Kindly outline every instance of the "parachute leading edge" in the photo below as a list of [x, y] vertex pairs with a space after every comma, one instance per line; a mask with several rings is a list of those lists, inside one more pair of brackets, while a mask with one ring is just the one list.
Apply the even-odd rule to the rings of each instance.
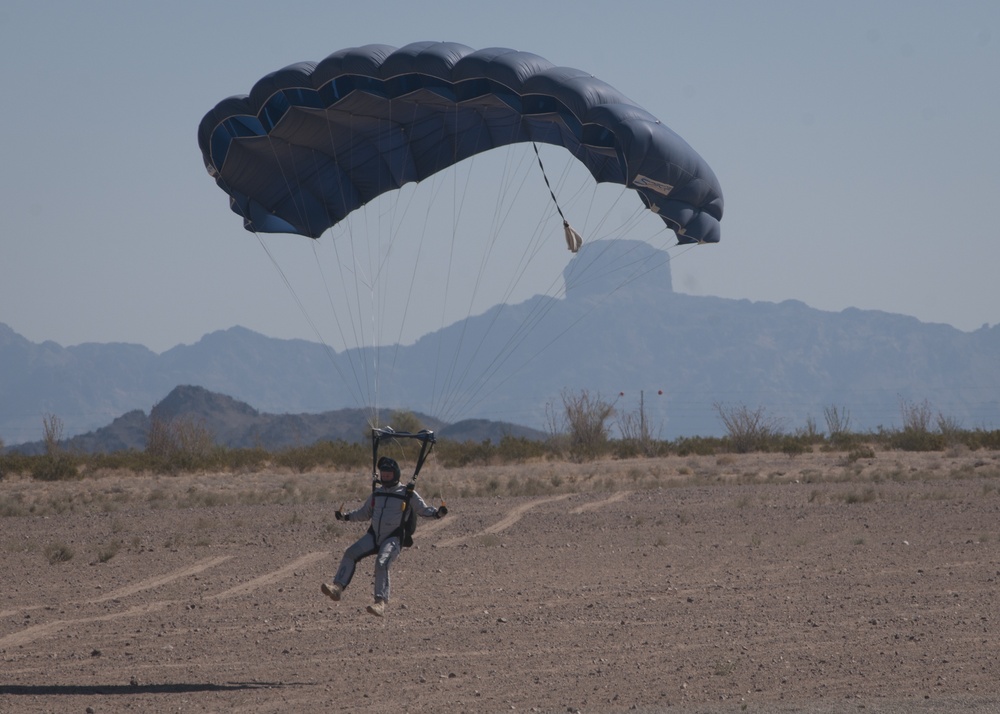
[[555, 66], [537, 55], [503, 48], [475, 50], [457, 43], [419, 42], [398, 49], [380, 44], [337, 51], [318, 63], [298, 63], [268, 75], [256, 82], [249, 95], [225, 98], [202, 119], [197, 136], [206, 166], [249, 231], [295, 233], [315, 238], [376, 196], [423, 179], [478, 153], [509, 144], [532, 141], [562, 146], [587, 167], [596, 181], [619, 183], [637, 191], [644, 205], [659, 216], [682, 243], [719, 242], [723, 200], [720, 184], [707, 163], [678, 135], [611, 86], [579, 70]]

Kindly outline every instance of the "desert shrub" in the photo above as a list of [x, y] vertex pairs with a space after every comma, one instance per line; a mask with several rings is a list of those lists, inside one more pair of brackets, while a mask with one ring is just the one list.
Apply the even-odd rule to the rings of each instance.
[[981, 449], [1000, 450], [1000, 430], [991, 430], [978, 429], [961, 433], [960, 442], [972, 449]]
[[843, 496], [843, 499], [846, 504], [871, 503], [877, 499], [877, 493], [874, 488], [866, 488], [860, 493], [853, 491], [849, 492]]
[[545, 442], [545, 447], [549, 456], [560, 460], [566, 458], [570, 447], [570, 440], [568, 434], [555, 434], [548, 436]]
[[506, 495], [513, 496], [526, 496], [535, 497], [553, 493], [558, 485], [563, 485], [561, 479], [551, 479], [545, 480], [529, 477], [520, 477], [515, 475], [508, 479]]
[[846, 407], [842, 407], [834, 405], [824, 407], [824, 416], [827, 428], [827, 432], [831, 441], [835, 443], [843, 440], [850, 435], [850, 414]]
[[36, 457], [29, 456], [15, 452], [0, 454], [0, 479], [15, 474], [29, 474], [32, 470], [32, 464]]
[[900, 407], [902, 425], [900, 429], [880, 429], [880, 437], [889, 448], [907, 451], [931, 451], [942, 450], [946, 444], [946, 440], [941, 434], [933, 433], [930, 428], [932, 413], [931, 407], [927, 401], [916, 403], [901, 398]]
[[440, 464], [447, 468], [475, 465], [488, 465], [497, 450], [488, 439], [480, 442], [475, 442], [471, 440], [460, 442], [449, 440], [439, 440], [435, 448], [435, 457]]
[[576, 394], [565, 389], [561, 394], [565, 422], [569, 439], [568, 445], [570, 457], [576, 461], [585, 461], [595, 459], [608, 452], [609, 419], [614, 415], [614, 406], [599, 395], [592, 395], [585, 389]]
[[[372, 451], [369, 441], [351, 441], [325, 439], [306, 445], [291, 446], [269, 451], [261, 446], [239, 449], [217, 447], [203, 463], [214, 462], [216, 469], [239, 473], [256, 472], [271, 468], [288, 469], [298, 473], [306, 473], [319, 470], [324, 471], [356, 470], [371, 475], [372, 463]], [[365, 432], [366, 440], [371, 432]]]
[[859, 460], [864, 459], [873, 459], [877, 457], [874, 450], [870, 445], [862, 444], [851, 449], [846, 458], [849, 463], [854, 463]]
[[283, 466], [301, 474], [311, 470], [319, 466], [319, 462], [316, 458], [315, 451], [307, 447], [299, 446], [283, 449], [274, 455], [274, 463], [278, 466]]
[[29, 508], [25, 501], [22, 493], [14, 493], [0, 497], [0, 518], [23, 516], [29, 512]]
[[121, 543], [118, 541], [114, 541], [99, 548], [97, 555], [97, 561], [100, 563], [105, 563], [112, 559], [121, 549]]
[[930, 431], [930, 427], [932, 416], [932, 408], [927, 400], [917, 403], [902, 399], [900, 401], [900, 409], [902, 420], [902, 431], [907, 431], [915, 433], [926, 433]]
[[146, 454], [150, 457], [153, 469], [161, 472], [172, 473], [217, 468], [219, 459], [210, 459], [211, 455], [218, 456], [213, 434], [201, 421], [180, 417], [169, 421], [158, 419], [152, 419], [147, 434]]
[[371, 450], [369, 446], [360, 442], [333, 441], [325, 440], [309, 446], [286, 448], [273, 455], [273, 462], [277, 465], [286, 467], [302, 473], [321, 468], [344, 469], [361, 469], [366, 470], [371, 468]]
[[868, 437], [864, 434], [847, 432], [838, 432], [835, 436], [831, 436], [821, 448], [825, 451], [849, 451], [864, 443]]
[[679, 439], [674, 443], [673, 448], [679, 456], [692, 456], [690, 455], [705, 456], [713, 455], [722, 449], [722, 439], [707, 437], [684, 437]]
[[96, 453], [80, 457], [86, 474], [101, 470], [126, 470], [136, 472], [144, 471], [150, 462], [145, 453], [129, 449], [108, 453]]
[[623, 459], [634, 458], [645, 454], [644, 444], [639, 439], [623, 438], [622, 439], [614, 440], [611, 445], [612, 451], [615, 457]]
[[946, 445], [946, 439], [941, 435], [924, 430], [905, 429], [889, 433], [888, 443], [891, 448], [906, 451], [939, 451], [944, 449]]
[[665, 456], [671, 454], [671, 444], [667, 441], [652, 439], [646, 440], [622, 438], [611, 442], [611, 451], [615, 457], [624, 459], [640, 457], [653, 458]]
[[261, 470], [270, 462], [271, 456], [266, 450], [260, 447], [245, 449], [227, 449], [220, 452], [219, 456], [224, 462], [225, 469], [234, 472], [256, 472]]
[[0, 481], [13, 474], [27, 472], [27, 457], [21, 456], [20, 459], [18, 454], [6, 454], [0, 451]]
[[819, 429], [816, 421], [814, 417], [810, 415], [806, 417], [804, 426], [795, 430], [796, 436], [806, 439], [810, 443], [818, 442], [823, 440], [823, 436]]
[[946, 415], [942, 413], [938, 413], [936, 420], [937, 430], [948, 446], [953, 446], [961, 443], [963, 430], [961, 421], [956, 418]]
[[41, 455], [32, 460], [31, 471], [32, 478], [41, 481], [59, 481], [79, 478], [79, 471], [74, 459], [70, 455], [62, 453], [54, 453]]
[[64, 543], [60, 542], [47, 545], [45, 549], [45, 556], [50, 564], [57, 564], [67, 562], [73, 558], [75, 554], [72, 548]]
[[52, 414], [48, 414], [43, 417], [43, 439], [46, 455], [53, 455], [59, 452], [64, 429], [63, 421], [57, 416]]
[[522, 437], [516, 437], [504, 434], [496, 448], [497, 457], [504, 463], [522, 463], [530, 460], [544, 457], [548, 453], [544, 443]]
[[781, 433], [781, 420], [775, 417], [769, 416], [763, 406], [752, 409], [743, 404], [732, 406], [724, 405], [718, 402], [714, 405], [726, 429], [730, 448], [737, 453], [748, 453], [754, 451], [767, 451]]
[[78, 478], [79, 472], [73, 458], [62, 450], [61, 445], [63, 430], [63, 424], [60, 418], [54, 415], [48, 414], [43, 417], [43, 436], [45, 450], [44, 454], [31, 461], [30, 472], [34, 479], [44, 481], [58, 481]]
[[782, 453], [793, 456], [805, 453], [811, 450], [812, 438], [809, 434], [796, 435], [798, 436], [786, 435], [779, 438], [778, 443], [778, 447]]
[[371, 449], [369, 443], [361, 442], [350, 442], [342, 440], [324, 442], [323, 451], [325, 463], [337, 469], [363, 469], [367, 472], [371, 467]]

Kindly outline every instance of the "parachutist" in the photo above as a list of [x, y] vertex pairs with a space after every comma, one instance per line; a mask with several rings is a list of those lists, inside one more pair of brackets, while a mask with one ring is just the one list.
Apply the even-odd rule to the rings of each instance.
[[332, 583], [322, 583], [321, 592], [337, 602], [352, 580], [358, 561], [375, 554], [374, 603], [367, 608], [369, 613], [382, 617], [390, 597], [390, 582], [389, 569], [404, 547], [412, 541], [412, 529], [408, 525], [415, 522], [416, 516], [439, 518], [445, 515], [448, 509], [443, 503], [440, 508], [429, 506], [411, 484], [400, 484], [400, 468], [396, 460], [383, 456], [378, 462], [378, 476], [371, 495], [361, 507], [343, 514], [342, 508], [335, 513], [337, 520], [349, 521], [372, 521], [368, 531], [357, 541], [346, 549]]

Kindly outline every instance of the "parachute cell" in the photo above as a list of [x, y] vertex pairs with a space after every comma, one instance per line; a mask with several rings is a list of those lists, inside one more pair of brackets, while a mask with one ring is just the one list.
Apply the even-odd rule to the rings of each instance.
[[197, 136], [206, 166], [250, 231], [297, 233], [314, 238], [378, 195], [425, 178], [478, 153], [517, 142], [541, 142], [563, 147], [584, 164], [596, 181], [619, 183], [637, 191], [643, 203], [674, 230], [680, 243], [719, 242], [723, 200], [719, 183], [709, 166], [683, 139], [611, 86], [580, 70], [555, 66], [537, 55], [503, 48], [475, 50], [457, 43], [421, 42], [397, 49], [383, 44], [340, 50], [318, 63], [295, 64], [261, 78], [248, 95], [225, 98], [202, 119]]

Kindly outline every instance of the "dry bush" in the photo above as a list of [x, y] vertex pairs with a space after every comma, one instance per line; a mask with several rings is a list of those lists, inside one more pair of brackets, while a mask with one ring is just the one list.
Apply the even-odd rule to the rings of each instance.
[[585, 389], [576, 394], [565, 389], [561, 394], [565, 419], [569, 440], [569, 452], [572, 459], [579, 461], [591, 460], [607, 452], [609, 430], [609, 420], [614, 414], [614, 406], [599, 395], [592, 395]]
[[848, 444], [851, 438], [850, 425], [850, 414], [846, 407], [839, 407], [835, 405], [824, 407], [824, 416], [830, 441], [833, 445]]
[[762, 405], [753, 410], [743, 404], [729, 406], [716, 402], [714, 405], [727, 431], [730, 446], [737, 453], [748, 453], [752, 451], [767, 451], [771, 442], [781, 434], [782, 421], [775, 417], [769, 416]]
[[154, 461], [158, 470], [173, 473], [197, 468], [199, 463], [204, 463], [215, 448], [214, 435], [203, 423], [190, 418], [180, 417], [169, 421], [154, 418], [150, 422], [147, 438], [146, 452]]
[[50, 564], [59, 564], [72, 560], [75, 554], [71, 547], [64, 543], [59, 542], [47, 545], [45, 549], [45, 556]]
[[902, 399], [900, 401], [900, 409], [902, 420], [902, 427], [904, 431], [908, 431], [919, 434], [929, 433], [932, 415], [931, 406], [927, 400], [917, 403]]

